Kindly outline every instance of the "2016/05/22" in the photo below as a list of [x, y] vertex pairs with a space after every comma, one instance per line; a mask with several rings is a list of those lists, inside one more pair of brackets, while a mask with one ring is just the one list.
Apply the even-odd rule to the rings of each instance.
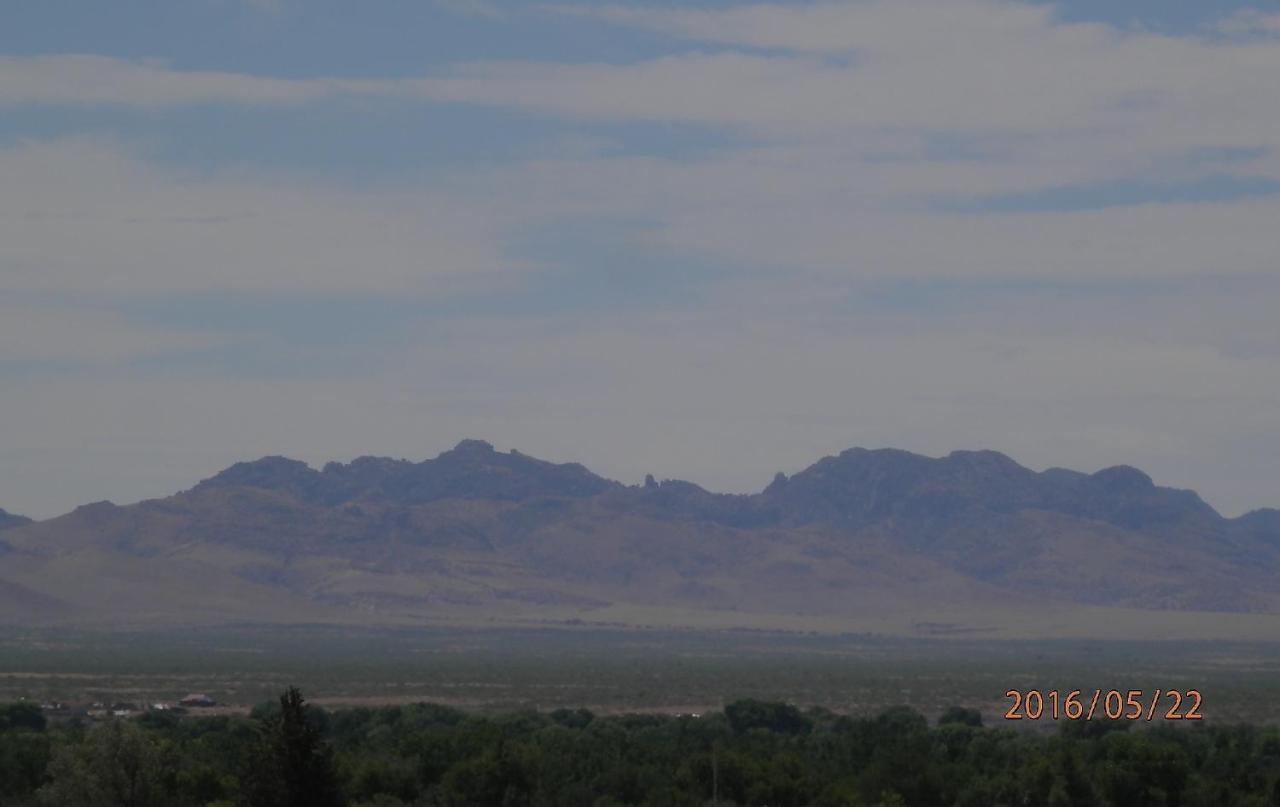
[[[1172, 702], [1162, 716], [1166, 720], [1199, 720], [1204, 718], [1200, 712], [1202, 696], [1199, 690], [1189, 689], [1185, 691], [1156, 689], [1148, 703], [1144, 698], [1144, 690], [1107, 690], [1095, 689], [1086, 705], [1082, 690], [1072, 690], [1063, 698], [1056, 689], [1042, 694], [1040, 690], [1022, 691], [1010, 688], [1004, 696], [1013, 699], [1013, 703], [1005, 713], [1005, 719], [1012, 720], [1030, 719], [1037, 720], [1047, 716], [1054, 720], [1064, 717], [1071, 720], [1094, 720], [1101, 702], [1102, 714], [1097, 716], [1112, 720], [1151, 720], [1156, 716], [1159, 702], [1162, 696]], [[1191, 703], [1185, 712], [1181, 711], [1184, 698]]]

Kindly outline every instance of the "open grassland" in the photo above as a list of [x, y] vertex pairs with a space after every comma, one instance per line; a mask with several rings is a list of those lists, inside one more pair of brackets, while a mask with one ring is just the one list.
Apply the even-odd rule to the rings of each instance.
[[1005, 690], [1196, 689], [1203, 693], [1206, 721], [1280, 724], [1280, 645], [1264, 643], [1196, 642], [931, 640], [740, 631], [704, 632], [686, 631], [346, 629], [314, 626], [289, 628], [231, 628], [128, 632], [30, 631], [11, 629], [0, 634], [0, 701], [24, 699], [78, 703], [171, 701], [192, 692], [206, 693], [231, 710], [242, 711], [296, 684], [315, 702], [329, 706], [437, 702], [483, 711], [584, 706], [601, 713], [632, 711], [702, 712], [739, 698], [779, 700], [851, 714], [868, 714], [902, 703], [933, 717], [954, 704], [979, 709], [988, 723], [999, 722], [1009, 703]]

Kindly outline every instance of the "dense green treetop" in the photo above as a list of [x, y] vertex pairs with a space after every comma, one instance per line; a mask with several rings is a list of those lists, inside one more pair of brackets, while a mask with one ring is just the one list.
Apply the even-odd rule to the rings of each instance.
[[910, 708], [894, 707], [874, 716], [856, 717], [773, 702], [742, 699], [705, 716], [640, 714], [600, 716], [584, 709], [477, 716], [433, 703], [325, 712], [307, 705], [298, 691], [290, 688], [277, 702], [256, 708], [250, 716], [183, 717], [155, 714], [131, 721], [46, 723], [23, 703], [0, 708], [0, 805], [79, 807], [363, 805], [503, 806], [678, 805], [887, 805], [983, 807], [994, 805], [1092, 805], [1184, 807], [1280, 805], [1280, 729], [1237, 725], [1131, 727], [1128, 723], [1063, 723], [1056, 732], [983, 726], [973, 709], [947, 709], [935, 726]]

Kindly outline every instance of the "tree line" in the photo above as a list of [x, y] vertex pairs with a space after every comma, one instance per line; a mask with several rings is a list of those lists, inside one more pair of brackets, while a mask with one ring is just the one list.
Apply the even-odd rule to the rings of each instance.
[[977, 711], [952, 707], [934, 725], [909, 707], [893, 707], [871, 717], [854, 717], [780, 703], [741, 699], [705, 716], [642, 714], [599, 716], [583, 709], [484, 716], [433, 704], [327, 711], [307, 704], [295, 688], [276, 701], [256, 707], [249, 716], [182, 717], [157, 711], [132, 720], [48, 724], [38, 708], [24, 702], [0, 707], [0, 805], [76, 807], [362, 807], [444, 806], [459, 807], [679, 805], [884, 806], [1113, 805], [1117, 807], [1280, 806], [1280, 729], [1242, 725], [1132, 727], [1129, 723], [1065, 722], [1053, 733], [984, 726]]

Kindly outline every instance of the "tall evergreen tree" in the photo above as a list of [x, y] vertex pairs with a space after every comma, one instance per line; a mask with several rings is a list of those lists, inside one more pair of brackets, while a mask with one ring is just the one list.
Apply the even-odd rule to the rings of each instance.
[[346, 803], [337, 782], [331, 749], [323, 740], [318, 729], [307, 720], [307, 706], [298, 688], [290, 687], [280, 698], [280, 712], [263, 718], [257, 746], [247, 764], [244, 776], [241, 803], [247, 807], [342, 807]]

